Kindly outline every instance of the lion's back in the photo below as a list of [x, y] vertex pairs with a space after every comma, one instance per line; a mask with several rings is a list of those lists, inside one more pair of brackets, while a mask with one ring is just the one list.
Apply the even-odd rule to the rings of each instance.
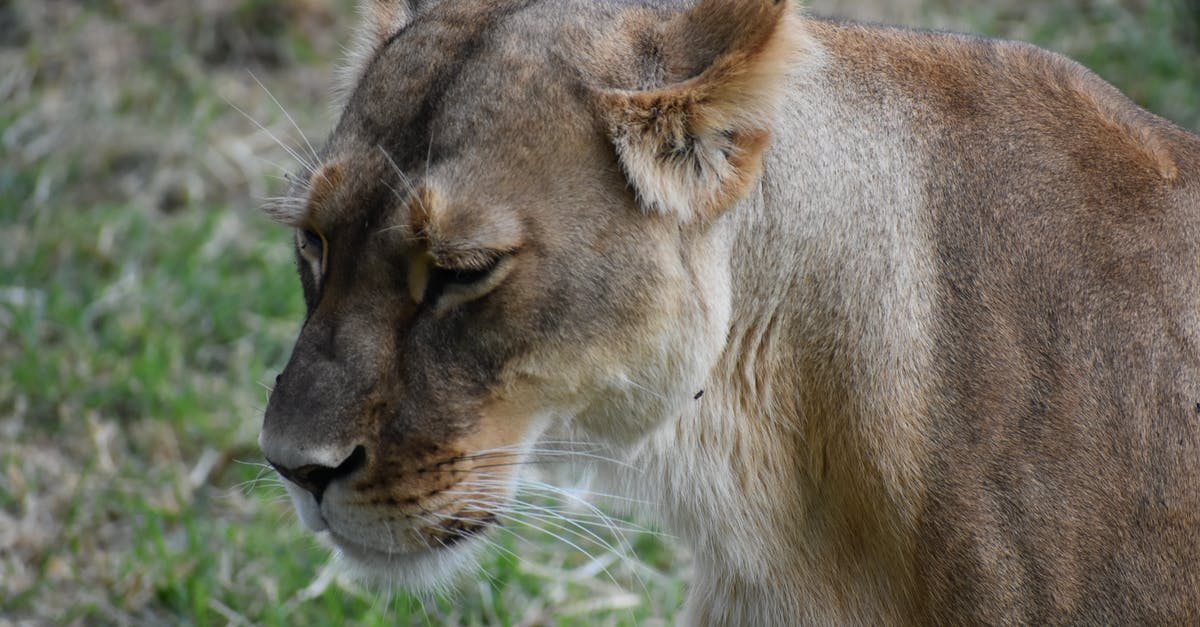
[[852, 165], [848, 176], [885, 180], [880, 167], [905, 168], [912, 207], [893, 207], [877, 198], [873, 212], [899, 212], [893, 232], [915, 231], [903, 245], [921, 247], [933, 280], [925, 339], [930, 354], [928, 465], [916, 550], [917, 604], [935, 620], [999, 619], [1027, 622], [1200, 622], [1200, 361], [1200, 138], [1137, 107], [1110, 85], [1073, 61], [1028, 45], [955, 35], [817, 22], [813, 29], [829, 54], [824, 74], [842, 97], [875, 109], [874, 117], [858, 121], [884, 133], [896, 128], [894, 165]]

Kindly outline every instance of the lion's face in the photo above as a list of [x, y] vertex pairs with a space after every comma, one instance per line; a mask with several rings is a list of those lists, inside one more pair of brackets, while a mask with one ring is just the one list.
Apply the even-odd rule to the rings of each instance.
[[[642, 76], [592, 72], [628, 46], [631, 61], [638, 50], [622, 35], [605, 49], [584, 15], [567, 21], [561, 7], [445, 1], [377, 45], [319, 162], [303, 172], [274, 217], [296, 228], [296, 252], [308, 313], [293, 353], [269, 400], [261, 440], [266, 457], [284, 476], [302, 521], [329, 536], [351, 562], [418, 585], [463, 561], [475, 535], [502, 520], [529, 449], [547, 433], [615, 446], [634, 443], [699, 392], [723, 342], [730, 304], [719, 209], [729, 204], [755, 174], [763, 133], [736, 125], [702, 136], [685, 125], [671, 130], [674, 150], [651, 150], [649, 158], [701, 178], [711, 166], [726, 168], [703, 180], [650, 190], [636, 161], [665, 121], [644, 115], [648, 107], [670, 107], [662, 90], [649, 105], [632, 99], [645, 93], [598, 90], [646, 83]], [[660, 32], [665, 18], [643, 10], [593, 10], [595, 20], [645, 23], [645, 33]], [[702, 198], [679, 200], [682, 193], [706, 194]]]

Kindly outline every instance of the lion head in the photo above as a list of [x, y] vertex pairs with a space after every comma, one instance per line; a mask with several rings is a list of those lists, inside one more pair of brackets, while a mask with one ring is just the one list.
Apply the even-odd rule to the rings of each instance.
[[289, 361], [271, 395], [260, 440], [265, 456], [283, 477], [303, 523], [325, 533], [351, 563], [413, 586], [435, 583], [470, 559], [479, 534], [501, 521], [531, 447], [546, 437], [614, 447], [631, 447], [696, 397], [724, 344], [730, 309], [724, 211], [754, 186], [777, 98], [774, 87], [795, 47], [787, 2], [705, 2], [686, 11], [627, 2], [442, 1], [423, 8], [400, 2], [370, 2], [342, 118], [318, 158], [297, 176], [288, 200], [268, 209], [273, 219], [295, 229], [296, 258], [308, 312]]

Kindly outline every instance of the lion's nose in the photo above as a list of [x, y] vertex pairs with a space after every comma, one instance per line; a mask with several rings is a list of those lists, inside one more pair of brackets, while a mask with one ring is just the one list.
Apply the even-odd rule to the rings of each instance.
[[312, 494], [319, 504], [328, 485], [335, 480], [350, 475], [360, 468], [365, 464], [367, 456], [365, 448], [361, 445], [354, 448], [350, 455], [345, 458], [341, 463], [334, 467], [317, 464], [309, 464], [293, 468], [278, 464], [268, 458], [267, 462], [284, 477]]

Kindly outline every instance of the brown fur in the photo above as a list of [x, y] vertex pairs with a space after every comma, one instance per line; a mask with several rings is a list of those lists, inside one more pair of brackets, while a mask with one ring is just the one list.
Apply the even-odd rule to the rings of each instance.
[[443, 575], [512, 501], [531, 444], [564, 438], [614, 451], [626, 465], [600, 469], [616, 489], [643, 500], [696, 552], [696, 574], [684, 621], [700, 624], [1198, 623], [1200, 613], [1200, 138], [1136, 107], [1098, 77], [1067, 59], [1024, 44], [807, 19], [786, 2], [706, 0], [692, 7], [628, 3], [444, 0], [421, 4], [366, 2], [368, 23], [350, 73], [359, 79], [317, 172], [297, 186], [279, 221], [319, 233], [325, 248], [300, 266], [309, 315], [263, 420], [263, 451], [285, 476], [304, 523], [329, 533], [351, 562], [417, 587], [431, 569]]

